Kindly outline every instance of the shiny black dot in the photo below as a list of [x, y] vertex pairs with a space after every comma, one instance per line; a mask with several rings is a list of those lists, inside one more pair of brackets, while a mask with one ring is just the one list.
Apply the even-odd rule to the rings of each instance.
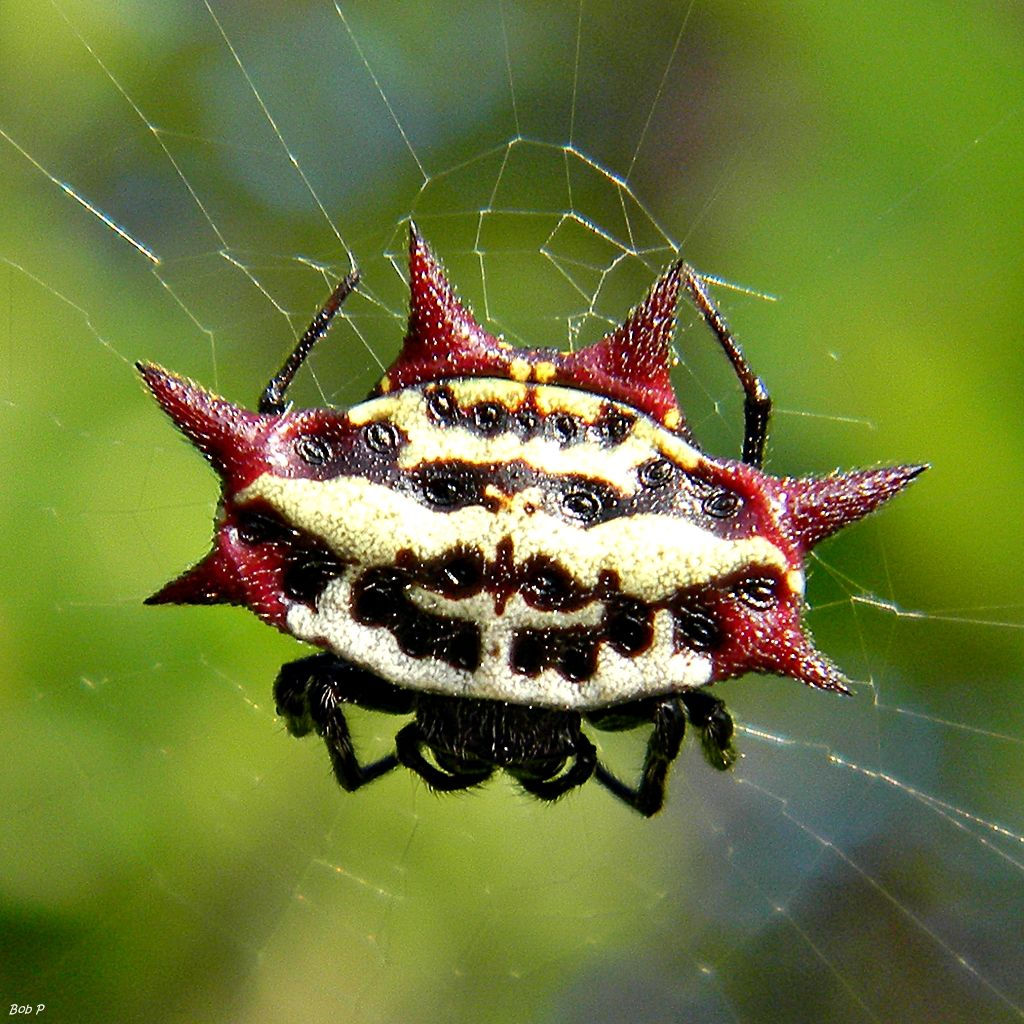
[[481, 433], [488, 436], [499, 433], [505, 428], [507, 413], [503, 406], [495, 402], [484, 402], [472, 407], [472, 419], [474, 428]]
[[246, 544], [252, 545], [289, 538], [292, 534], [291, 530], [275, 517], [259, 511], [251, 510], [241, 510], [238, 515], [236, 527], [239, 539]]
[[523, 675], [537, 676], [548, 663], [550, 644], [547, 634], [541, 631], [524, 630], [517, 633], [513, 639], [510, 652], [510, 663], [513, 671]]
[[652, 612], [642, 602], [626, 598], [622, 598], [610, 605], [606, 613], [604, 627], [609, 642], [622, 653], [628, 655], [636, 655], [649, 648], [653, 641]]
[[600, 496], [593, 491], [582, 487], [576, 487], [566, 492], [562, 497], [561, 505], [567, 514], [583, 522], [592, 522], [600, 516], [603, 509], [603, 503]]
[[425, 568], [422, 578], [426, 586], [441, 593], [447, 597], [458, 598], [469, 596], [479, 590], [483, 581], [483, 560], [479, 552], [460, 552], [450, 555]]
[[559, 412], [550, 414], [547, 421], [548, 429], [551, 437], [558, 441], [561, 446], [569, 445], [579, 438], [580, 430], [580, 423], [571, 415]]
[[604, 444], [618, 444], [629, 434], [634, 422], [634, 418], [618, 410], [612, 409], [594, 425], [594, 430], [600, 442]]
[[728, 518], [736, 513], [740, 505], [740, 499], [738, 495], [726, 489], [719, 489], [703, 499], [702, 506], [705, 513], [713, 518], [722, 519]]
[[354, 618], [365, 625], [390, 626], [405, 616], [408, 604], [405, 594], [407, 579], [404, 573], [385, 568], [369, 569], [352, 587], [352, 609]]
[[558, 663], [558, 670], [569, 680], [578, 682], [587, 680], [593, 676], [597, 668], [597, 654], [598, 646], [595, 638], [587, 633], [564, 640]]
[[517, 434], [525, 439], [535, 436], [542, 429], [542, 420], [539, 414], [534, 409], [524, 408], [515, 413], [513, 424]]
[[715, 619], [708, 610], [696, 605], [685, 605], [676, 609], [674, 615], [674, 630], [676, 642], [697, 651], [708, 651], [718, 646], [722, 639], [721, 631]]
[[338, 560], [325, 553], [307, 553], [300, 556], [288, 566], [284, 573], [282, 584], [285, 595], [293, 600], [305, 603], [313, 603], [320, 596], [327, 585], [341, 573], [342, 568]]
[[449, 474], [438, 474], [426, 478], [423, 483], [423, 493], [431, 503], [440, 507], [452, 507], [467, 502], [471, 493], [471, 484], [465, 478]]
[[772, 606], [776, 602], [777, 586], [777, 581], [770, 577], [752, 577], [744, 580], [736, 584], [733, 589], [738, 598], [750, 607], [760, 610], [764, 610]]
[[524, 600], [533, 607], [549, 611], [564, 609], [573, 604], [578, 596], [577, 587], [569, 573], [554, 564], [540, 564], [530, 568], [523, 583], [521, 592]]
[[333, 456], [333, 448], [329, 440], [319, 436], [310, 434], [297, 437], [294, 442], [294, 448], [299, 457], [308, 464], [314, 466], [321, 466], [330, 461]]
[[672, 480], [674, 473], [674, 466], [669, 460], [662, 458], [654, 458], [642, 464], [637, 471], [639, 480], [647, 488], [660, 488], [665, 486]]
[[434, 391], [428, 396], [427, 405], [430, 415], [438, 422], [444, 425], [450, 425], [458, 419], [458, 407], [450, 391], [442, 388]]
[[375, 421], [366, 425], [363, 434], [365, 442], [370, 449], [381, 454], [391, 453], [398, 448], [401, 438], [398, 429], [392, 423], [385, 421]]

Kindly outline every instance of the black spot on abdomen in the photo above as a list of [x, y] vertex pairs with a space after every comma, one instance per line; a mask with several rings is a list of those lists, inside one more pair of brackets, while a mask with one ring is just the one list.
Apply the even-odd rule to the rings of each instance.
[[284, 571], [282, 585], [285, 596], [293, 600], [314, 605], [329, 583], [342, 573], [342, 565], [334, 556], [325, 552], [307, 551], [298, 553]]
[[352, 586], [351, 611], [354, 619], [364, 625], [384, 627], [391, 632], [403, 653], [415, 659], [431, 658], [457, 669], [473, 672], [480, 666], [481, 636], [479, 626], [470, 620], [433, 614], [418, 608], [409, 596], [410, 576], [406, 571], [385, 567], [378, 567], [365, 571]]
[[574, 682], [586, 682], [596, 673], [598, 649], [602, 638], [601, 630], [583, 627], [568, 627], [539, 630], [524, 629], [517, 631], [513, 637], [510, 654], [510, 665], [515, 672], [532, 677], [537, 675], [546, 668], [554, 668], [565, 678]]
[[[459, 548], [447, 552], [443, 555], [415, 567], [416, 580], [426, 588], [451, 599], [464, 599], [480, 592], [484, 585], [484, 560], [480, 551], [472, 548]], [[411, 556], [408, 560], [410, 568], [414, 565], [414, 560]]]
[[619, 653], [629, 656], [636, 656], [650, 648], [654, 638], [652, 609], [639, 600], [623, 597], [609, 601], [604, 618], [604, 632], [609, 642]]
[[534, 556], [526, 562], [519, 578], [519, 589], [524, 601], [532, 607], [546, 611], [564, 611], [578, 609], [593, 600], [593, 596], [580, 587], [568, 572], [551, 559], [541, 556]]
[[370, 626], [386, 626], [391, 629], [399, 620], [408, 601], [406, 594], [408, 576], [404, 572], [386, 567], [368, 569], [352, 585], [352, 615], [357, 622]]
[[695, 600], [685, 598], [674, 603], [671, 609], [673, 618], [674, 638], [677, 648], [685, 647], [697, 652], [707, 652], [719, 647], [723, 640], [722, 630], [717, 620], [710, 610]]

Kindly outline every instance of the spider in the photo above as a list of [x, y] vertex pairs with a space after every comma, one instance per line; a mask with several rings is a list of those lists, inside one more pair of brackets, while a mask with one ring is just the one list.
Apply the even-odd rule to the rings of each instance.
[[[708, 686], [749, 672], [783, 674], [820, 689], [848, 692], [840, 671], [815, 649], [802, 627], [805, 554], [819, 541], [867, 514], [906, 486], [925, 466], [906, 465], [800, 479], [772, 477], [761, 470], [772, 402], [696, 272], [683, 261], [674, 262], [622, 324], [595, 344], [571, 353], [511, 346], [487, 334], [456, 296], [426, 242], [410, 228], [411, 313], [402, 351], [366, 401], [347, 409], [292, 409], [285, 401], [291, 381], [360, 280], [355, 269], [341, 281], [250, 412], [154, 365], [138, 364], [144, 380], [165, 411], [223, 478], [213, 548], [206, 558], [148, 599], [148, 603], [235, 603], [322, 652], [283, 666], [274, 687], [278, 710], [294, 737], [314, 732], [324, 739], [338, 783], [351, 792], [403, 765], [437, 791], [467, 790], [503, 769], [534, 797], [551, 802], [591, 779], [646, 817], [659, 811], [688, 723], [698, 732], [706, 761], [719, 770], [735, 763], [733, 718]], [[669, 355], [679, 291], [686, 291], [733, 367], [744, 394], [742, 459], [717, 459], [700, 450], [686, 423], [669, 379]], [[356, 757], [346, 719], [346, 704], [413, 718], [396, 732], [394, 751], [367, 764]], [[651, 728], [637, 783], [624, 782], [601, 762], [587, 729], [614, 730]]]
[[[614, 795], [648, 817], [662, 808], [669, 768], [678, 755], [688, 721], [699, 729], [707, 761], [715, 768], [726, 769], [734, 763], [733, 720], [721, 700], [698, 688], [665, 698], [649, 698], [583, 714], [573, 710], [519, 705], [504, 701], [447, 696], [404, 689], [328, 652], [285, 664], [274, 687], [277, 707], [292, 736], [301, 737], [314, 730], [326, 741], [335, 777], [345, 790], [354, 791], [401, 765], [415, 772], [435, 791], [446, 792], [470, 788], [488, 780], [499, 767], [510, 774], [527, 793], [552, 802], [593, 777]], [[624, 784], [599, 761], [595, 747], [582, 730], [583, 720], [599, 730], [623, 730], [653, 724], [637, 786]], [[363, 765], [355, 755], [343, 708], [347, 704], [396, 715], [415, 715], [415, 720], [401, 728], [395, 736], [395, 752]]]

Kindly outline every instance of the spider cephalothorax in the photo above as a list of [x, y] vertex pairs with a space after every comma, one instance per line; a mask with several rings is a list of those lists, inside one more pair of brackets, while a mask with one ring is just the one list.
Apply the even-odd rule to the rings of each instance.
[[[513, 347], [489, 335], [458, 301], [431, 252], [413, 227], [410, 246], [411, 312], [402, 351], [367, 401], [348, 409], [289, 409], [283, 399], [292, 378], [358, 280], [355, 271], [340, 284], [251, 413], [153, 365], [139, 364], [142, 376], [164, 409], [224, 480], [213, 549], [204, 560], [149, 599], [151, 603], [236, 603], [325, 652], [284, 667], [275, 688], [279, 710], [296, 736], [315, 728], [326, 740], [339, 782], [352, 790], [402, 762], [438, 789], [465, 789], [502, 767], [535, 795], [551, 800], [592, 776], [646, 815], [661, 807], [668, 768], [677, 755], [687, 719], [700, 729], [708, 759], [719, 768], [733, 763], [731, 717], [706, 686], [748, 672], [780, 674], [826, 690], [846, 691], [841, 673], [815, 648], [802, 628], [805, 555], [817, 542], [862, 517], [903, 488], [924, 467], [908, 465], [801, 479], [771, 477], [761, 470], [770, 402], [697, 275], [683, 262], [673, 264], [624, 324], [595, 344], [572, 353]], [[687, 290], [732, 363], [746, 395], [743, 461], [711, 458], [696, 447], [669, 380], [670, 348], [679, 288]], [[630, 788], [604, 768], [582, 729], [582, 721], [602, 730], [654, 724], [639, 785]], [[366, 767], [354, 755], [342, 709], [345, 702], [416, 717], [397, 735], [395, 752]]]

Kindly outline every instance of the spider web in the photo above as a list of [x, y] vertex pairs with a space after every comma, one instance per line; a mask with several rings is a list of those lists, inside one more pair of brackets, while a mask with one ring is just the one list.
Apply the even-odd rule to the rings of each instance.
[[[0, 426], [6, 571], [0, 584], [5, 808], [0, 897], [7, 952], [0, 966], [0, 996], [57, 1020], [390, 1020], [1009, 1021], [1024, 1018], [1020, 922], [1024, 875], [1021, 550], [1020, 305], [1021, 49], [1012, 11], [945, 12], [847, 3], [766, 13], [740, 4], [644, 4], [618, 15], [612, 3], [350, 4], [117, 4], [7, 5], [0, 50], [9, 84], [0, 103]], [[216, 499], [212, 476], [142, 395], [131, 363], [154, 359], [248, 405], [353, 258], [365, 280], [296, 386], [297, 402], [348, 404], [362, 397], [398, 348], [406, 302], [404, 237], [413, 217], [484, 324], [516, 343], [582, 345], [615, 324], [677, 252], [722, 282], [715, 293], [777, 401], [768, 467], [779, 474], [823, 472], [836, 466], [931, 459], [934, 470], [883, 513], [826, 546], [811, 568], [809, 620], [818, 642], [856, 681], [849, 701], [759, 677], [723, 684], [745, 757], [730, 775], [712, 774], [691, 742], [678, 760], [665, 813], [645, 822], [590, 786], [547, 808], [498, 779], [476, 793], [439, 799], [399, 772], [350, 797], [335, 787], [321, 743], [288, 738], [275, 715], [269, 687], [279, 664], [304, 652], [235, 609], [143, 609], [141, 599], [203, 552]], [[678, 382], [693, 430], [711, 452], [736, 455], [741, 434], [738, 389], [694, 314], [680, 310]], [[625, 773], [641, 759], [643, 736], [600, 736], [604, 757]], [[353, 722], [361, 751], [386, 750], [396, 721], [365, 714]]]

